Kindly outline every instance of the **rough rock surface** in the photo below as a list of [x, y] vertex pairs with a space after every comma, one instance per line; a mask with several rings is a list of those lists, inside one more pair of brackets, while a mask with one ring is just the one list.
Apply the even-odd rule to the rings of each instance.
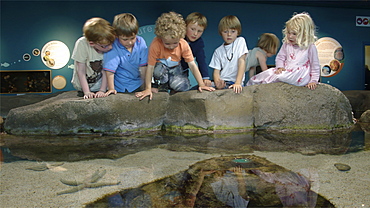
[[151, 101], [146, 98], [140, 102], [133, 94], [118, 94], [103, 98], [87, 100], [77, 97], [75, 91], [67, 92], [32, 105], [12, 109], [8, 114], [4, 125], [7, 132], [13, 134], [71, 134], [84, 133], [129, 134], [135, 132], [151, 130], [159, 130], [162, 126], [168, 130], [190, 130], [214, 132], [219, 130], [223, 131], [236, 130], [250, 130], [254, 128], [264, 129], [323, 130], [330, 130], [342, 127], [350, 127], [352, 123], [352, 109], [349, 101], [346, 96], [337, 89], [327, 84], [320, 84], [317, 89], [313, 91], [303, 87], [299, 87], [282, 83], [258, 85], [243, 88], [243, 92], [237, 95], [231, 90], [224, 90], [200, 93], [196, 91], [183, 92], [170, 96], [166, 93], [157, 93]]
[[352, 109], [354, 113], [354, 117], [358, 119], [359, 119], [364, 112], [368, 110], [370, 110], [370, 90], [351, 90], [347, 91], [343, 91], [343, 93], [349, 100], [352, 107]]

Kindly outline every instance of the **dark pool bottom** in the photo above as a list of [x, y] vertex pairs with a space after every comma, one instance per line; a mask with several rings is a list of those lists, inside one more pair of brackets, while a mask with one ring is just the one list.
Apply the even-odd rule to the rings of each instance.
[[289, 171], [282, 167], [272, 163], [263, 158], [252, 155], [240, 155], [236, 157], [231, 156], [219, 157], [210, 159], [196, 163], [187, 170], [177, 174], [136, 188], [123, 190], [86, 206], [90, 208], [115, 207], [227, 207], [323, 207], [327, 208], [336, 206], [310, 189], [314, 179], [307, 177], [301, 173]]

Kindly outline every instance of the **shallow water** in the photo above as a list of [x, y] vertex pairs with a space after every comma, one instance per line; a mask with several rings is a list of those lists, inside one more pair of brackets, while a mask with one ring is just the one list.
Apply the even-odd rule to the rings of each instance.
[[[292, 152], [307, 155], [325, 154], [336, 155], [349, 154], [360, 151], [366, 150], [369, 136], [358, 125], [350, 131], [337, 131], [329, 133], [284, 133], [260, 131], [235, 134], [208, 134], [204, 135], [188, 134], [171, 134], [160, 132], [148, 135], [126, 136], [81, 135], [75, 136], [56, 136], [50, 137], [1, 135], [1, 151], [3, 155], [3, 162], [8, 163], [20, 160], [29, 160], [43, 162], [51, 161], [55, 162], [80, 161], [101, 158], [115, 159], [139, 152], [157, 148], [180, 152], [196, 152], [212, 154], [236, 155], [230, 158], [222, 157], [212, 160], [199, 162], [187, 170], [152, 183], [143, 185], [133, 189], [121, 190], [120, 192], [89, 205], [91, 207], [122, 207], [126, 204], [137, 205], [143, 207], [151, 206], [162, 207], [179, 207], [187, 205], [189, 199], [187, 197], [204, 171], [204, 180], [197, 193], [190, 200], [193, 207], [234, 207], [212, 190], [212, 185], [218, 181], [222, 181], [220, 175], [224, 176], [229, 180], [236, 182], [240, 171], [244, 177], [245, 191], [243, 196], [233, 198], [235, 203], [248, 203], [248, 207], [278, 207], [287, 206], [291, 203], [297, 203], [290, 206], [306, 206], [308, 202], [315, 207], [334, 207], [330, 202], [310, 189], [313, 179], [303, 173], [297, 173], [287, 170], [261, 158], [249, 158], [240, 154], [252, 153], [256, 151], [279, 152]], [[303, 190], [292, 190], [282, 185], [288, 183], [296, 183]], [[226, 193], [235, 195], [235, 191], [230, 191]], [[293, 196], [297, 196], [298, 200], [291, 200]], [[234, 170], [240, 168], [238, 172]]]

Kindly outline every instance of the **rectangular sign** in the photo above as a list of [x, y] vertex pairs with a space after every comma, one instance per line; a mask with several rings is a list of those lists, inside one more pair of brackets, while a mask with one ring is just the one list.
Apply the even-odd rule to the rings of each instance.
[[370, 22], [369, 24], [370, 16], [356, 16], [356, 26], [369, 27], [370, 27]]

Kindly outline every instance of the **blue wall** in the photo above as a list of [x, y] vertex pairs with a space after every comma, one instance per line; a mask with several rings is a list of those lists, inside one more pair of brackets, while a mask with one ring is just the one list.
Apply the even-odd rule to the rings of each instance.
[[[254, 47], [260, 33], [269, 32], [275, 33], [281, 40], [284, 23], [291, 17], [294, 12], [306, 12], [310, 13], [318, 27], [318, 37], [331, 37], [335, 39], [343, 46], [345, 53], [345, 65], [341, 72], [334, 76], [322, 78], [322, 82], [331, 84], [341, 90], [363, 90], [365, 82], [364, 57], [364, 43], [370, 43], [370, 27], [355, 27], [355, 16], [370, 16], [370, 9], [357, 9], [318, 7], [296, 6], [268, 4], [259, 4], [246, 2], [196, 1], [187, 2], [183, 1], [64, 1], [1, 1], [1, 52], [0, 56], [1, 70], [39, 70], [48, 69], [42, 62], [40, 57], [32, 56], [31, 60], [26, 62], [21, 57], [26, 53], [32, 54], [32, 50], [36, 48], [41, 49], [48, 41], [57, 40], [64, 42], [69, 48], [71, 53], [75, 42], [82, 34], [82, 26], [87, 19], [97, 16], [102, 17], [112, 23], [114, 15], [125, 12], [133, 13], [137, 18], [141, 26], [154, 25], [157, 18], [162, 12], [175, 11], [186, 17], [189, 13], [196, 11], [203, 13], [208, 19], [208, 27], [203, 35], [206, 46], [207, 61], [210, 61], [213, 51], [223, 42], [217, 31], [218, 22], [225, 15], [236, 15], [241, 21], [243, 29], [242, 36], [246, 39], [249, 50]], [[67, 87], [59, 91], [53, 88], [53, 92], [74, 90], [70, 82], [72, 75], [72, 69], [68, 67], [74, 63], [71, 59], [66, 66], [60, 69], [52, 69], [52, 77], [63, 75], [67, 80]], [[152, 33], [143, 30], [143, 35], [151, 37]], [[268, 64], [274, 64], [274, 57], [268, 59]]]

